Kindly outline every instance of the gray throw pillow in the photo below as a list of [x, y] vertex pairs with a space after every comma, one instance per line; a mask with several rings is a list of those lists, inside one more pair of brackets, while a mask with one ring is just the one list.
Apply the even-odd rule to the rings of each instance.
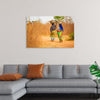
[[[44, 78], [57, 79], [55, 78], [59, 79], [57, 78], [62, 78], [62, 65], [50, 65], [48, 66], [44, 66], [45, 71], [44, 72], [44, 76], [45, 74]], [[46, 72], [47, 72], [47, 73], [46, 74]]]

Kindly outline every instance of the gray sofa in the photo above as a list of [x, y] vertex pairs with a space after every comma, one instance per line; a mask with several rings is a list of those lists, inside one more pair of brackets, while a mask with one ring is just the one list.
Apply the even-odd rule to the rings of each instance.
[[80, 66], [74, 65], [45, 65], [43, 71], [43, 76], [45, 76], [41, 79], [27, 79], [26, 77], [28, 69], [28, 65], [4, 65], [3, 69], [3, 73], [19, 73], [23, 75], [23, 78], [20, 79], [15, 81], [0, 81], [0, 100], [16, 100], [23, 96], [23, 95], [33, 93], [67, 93], [75, 93], [96, 94], [99, 92], [100, 94], [100, 85], [96, 85], [98, 84], [96, 82], [92, 80], [89, 70], [90, 65], [78, 65]]

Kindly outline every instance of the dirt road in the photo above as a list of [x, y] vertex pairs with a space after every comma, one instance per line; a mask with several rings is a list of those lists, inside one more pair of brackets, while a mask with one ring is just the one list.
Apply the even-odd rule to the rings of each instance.
[[66, 41], [64, 37], [63, 42], [59, 42], [59, 40], [57, 36], [53, 42], [50, 40], [50, 36], [42, 36], [42, 47], [49, 48], [73, 48], [74, 46], [74, 41], [73, 40], [71, 41]]

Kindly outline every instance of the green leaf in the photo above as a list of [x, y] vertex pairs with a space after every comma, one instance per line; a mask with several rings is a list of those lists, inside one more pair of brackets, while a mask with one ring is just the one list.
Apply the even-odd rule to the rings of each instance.
[[90, 69], [95, 69], [99, 67], [96, 65], [91, 65]]
[[65, 19], [64, 18], [64, 16], [54, 16], [54, 19], [58, 20], [57, 21]]
[[100, 74], [100, 72], [99, 71], [95, 71], [91, 73], [93, 75]]
[[95, 75], [96, 77], [100, 77], [100, 70], [97, 64], [93, 65], [91, 65], [89, 69], [90, 69], [90, 71], [91, 75]]
[[96, 71], [98, 69], [90, 69], [90, 72]]
[[100, 74], [98, 74], [94, 76], [99, 77], [100, 77]]

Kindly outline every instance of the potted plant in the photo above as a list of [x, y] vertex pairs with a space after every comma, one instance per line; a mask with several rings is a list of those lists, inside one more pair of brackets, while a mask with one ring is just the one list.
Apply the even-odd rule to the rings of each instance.
[[96, 80], [99, 84], [99, 79], [98, 79], [100, 76], [100, 70], [98, 65], [96, 61], [95, 61], [93, 65], [91, 65], [89, 69], [90, 69], [91, 76], [92, 75], [94, 75], [96, 78]]

